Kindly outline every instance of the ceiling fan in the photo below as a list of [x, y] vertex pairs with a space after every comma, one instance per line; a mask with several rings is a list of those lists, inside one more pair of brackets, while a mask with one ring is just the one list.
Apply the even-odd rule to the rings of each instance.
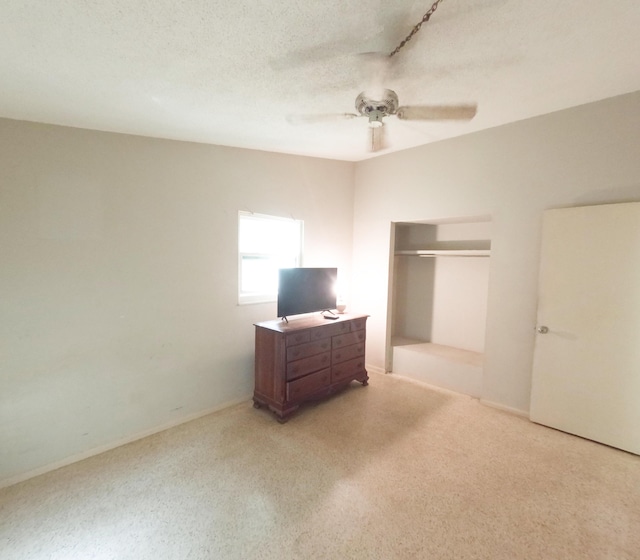
[[353, 116], [367, 117], [369, 127], [369, 139], [368, 146], [370, 151], [378, 151], [385, 148], [385, 124], [383, 120], [385, 117], [394, 116], [401, 120], [470, 120], [475, 116], [477, 109], [476, 105], [471, 104], [459, 105], [430, 105], [400, 106], [397, 94], [393, 90], [383, 89], [381, 99], [373, 99], [364, 92], [360, 93], [356, 99], [355, 107], [359, 114]]
[[446, 120], [471, 120], [477, 112], [477, 104], [400, 106], [397, 94], [392, 90], [381, 87], [393, 56], [399, 52], [420, 28], [422, 24], [427, 22], [442, 0], [436, 0], [420, 21], [394, 51], [387, 55], [379, 53], [364, 53], [365, 61], [369, 61], [372, 69], [372, 78], [376, 84], [372, 89], [364, 91], [357, 96], [355, 102], [355, 108], [358, 113], [324, 114], [297, 116], [290, 116], [288, 120], [293, 124], [322, 122], [329, 120], [349, 119], [359, 117], [364, 117], [368, 119], [369, 129], [368, 149], [374, 152], [385, 148], [385, 123], [383, 119], [387, 117], [396, 117], [401, 120], [439, 121]]

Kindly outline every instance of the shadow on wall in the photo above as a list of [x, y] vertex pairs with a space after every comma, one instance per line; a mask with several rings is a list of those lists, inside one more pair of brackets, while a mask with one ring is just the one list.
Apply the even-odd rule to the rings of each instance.
[[597, 190], [583, 195], [576, 198], [571, 204], [567, 204], [566, 207], [579, 206], [587, 206], [614, 203], [623, 203], [640, 201], [640, 183], [636, 183], [632, 185], [619, 186]]

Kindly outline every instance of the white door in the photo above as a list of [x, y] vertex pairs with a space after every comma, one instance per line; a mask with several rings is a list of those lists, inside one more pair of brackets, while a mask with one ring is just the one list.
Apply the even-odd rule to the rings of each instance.
[[530, 418], [536, 422], [640, 455], [640, 202], [606, 205], [548, 210], [544, 215], [538, 310], [537, 338], [534, 356]]

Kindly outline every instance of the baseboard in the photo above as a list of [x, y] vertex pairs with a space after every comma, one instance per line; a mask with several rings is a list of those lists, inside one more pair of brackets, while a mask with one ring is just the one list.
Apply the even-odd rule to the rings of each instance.
[[[471, 398], [475, 398], [482, 404], [486, 406], [525, 418], [529, 420], [529, 412], [523, 410], [510, 407], [488, 400], [467, 395]], [[404, 380], [428, 387], [430, 389], [437, 391], [456, 394], [457, 395], [461, 395], [465, 394], [451, 389], [430, 384], [427, 382], [399, 374], [395, 374], [396, 376], [401, 378]]]
[[519, 416], [529, 419], [529, 412], [522, 410], [506, 406], [501, 404], [486, 400], [481, 398], [480, 403], [489, 407], [504, 411]]
[[426, 381], [398, 373], [394, 372], [388, 372], [388, 375], [392, 375], [396, 378], [408, 383], [412, 383], [436, 392], [458, 396], [463, 397], [461, 396], [467, 397], [471, 399], [479, 400], [478, 397], [471, 396], [449, 388], [433, 384]]
[[379, 374], [385, 374], [386, 372], [384, 369], [379, 367], [368, 364], [365, 364], [365, 367], [368, 372]]
[[66, 458], [20, 474], [5, 479], [0, 481], [0, 489], [22, 482], [35, 477], [58, 469], [133, 442], [202, 417], [236, 405], [251, 400], [251, 396], [249, 395], [193, 414], [173, 420], [162, 425], [158, 426], [83, 452], [70, 456]]

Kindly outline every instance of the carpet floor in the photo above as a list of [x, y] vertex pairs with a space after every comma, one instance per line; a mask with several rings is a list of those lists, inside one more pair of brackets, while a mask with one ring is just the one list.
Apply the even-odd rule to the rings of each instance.
[[476, 399], [427, 387], [395, 376], [373, 374], [368, 388], [355, 383], [335, 397], [305, 407], [285, 425], [280, 424], [265, 410], [254, 410], [248, 402], [182, 425], [0, 491], [0, 557], [4, 560], [116, 559], [120, 560], [281, 559], [574, 559], [640, 559], [640, 457], [534, 424], [523, 418], [481, 405]]

